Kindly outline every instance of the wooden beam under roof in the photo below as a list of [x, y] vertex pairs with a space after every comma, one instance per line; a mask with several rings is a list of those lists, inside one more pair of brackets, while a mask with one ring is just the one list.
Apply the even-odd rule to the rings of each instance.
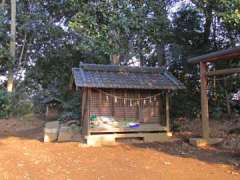
[[210, 53], [202, 55], [202, 56], [195, 57], [188, 60], [188, 62], [194, 64], [202, 62], [214, 62], [224, 60], [229, 60], [240, 57], [240, 46], [238, 47], [237, 47], [225, 50], [222, 50]]
[[205, 74], [208, 76], [213, 76], [222, 75], [226, 75], [240, 73], [240, 68], [232, 68], [230, 69], [224, 69], [220, 70], [210, 71]]

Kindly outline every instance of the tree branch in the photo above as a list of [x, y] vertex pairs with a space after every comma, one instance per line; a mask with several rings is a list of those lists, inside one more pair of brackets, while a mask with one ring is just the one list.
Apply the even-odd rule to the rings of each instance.
[[3, 8], [5, 5], [5, 0], [2, 0], [0, 7]]
[[22, 62], [23, 55], [25, 48], [27, 38], [27, 34], [25, 31], [23, 45], [21, 51], [21, 53], [19, 59], [19, 68], [21, 66], [21, 62]]

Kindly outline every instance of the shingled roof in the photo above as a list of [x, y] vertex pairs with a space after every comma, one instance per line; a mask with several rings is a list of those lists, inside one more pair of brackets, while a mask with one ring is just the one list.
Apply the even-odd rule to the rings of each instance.
[[73, 68], [73, 74], [76, 86], [78, 87], [101, 88], [112, 88], [131, 89], [135, 89], [168, 90], [185, 89], [184, 85], [175, 78], [172, 74], [165, 70], [161, 68], [145, 67], [134, 67], [115, 65], [108, 65], [86, 64], [80, 64], [80, 68]]

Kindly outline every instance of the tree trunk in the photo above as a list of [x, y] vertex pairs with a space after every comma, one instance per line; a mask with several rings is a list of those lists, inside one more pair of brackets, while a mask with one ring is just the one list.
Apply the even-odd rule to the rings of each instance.
[[228, 85], [226, 77], [224, 80], [225, 94], [226, 105], [228, 117], [231, 118], [231, 109], [229, 95], [227, 89]]
[[161, 45], [157, 45], [157, 56], [159, 65], [162, 66], [166, 65], [165, 51], [164, 47], [165, 48], [163, 44], [159, 44]]
[[111, 64], [120, 64], [120, 55], [118, 54], [112, 54], [111, 57]]
[[144, 60], [145, 62], [143, 54], [141, 52], [140, 55], [140, 65], [141, 67], [144, 66]]
[[226, 101], [227, 111], [228, 117], [231, 118], [231, 108], [229, 99], [229, 95], [226, 89], [225, 91]]
[[11, 29], [10, 46], [10, 62], [8, 68], [8, 73], [7, 90], [8, 92], [12, 92], [13, 91], [14, 75], [14, 64], [16, 57], [16, 0], [11, 0]]
[[207, 5], [207, 6], [204, 12], [206, 19], [206, 21], [204, 25], [204, 45], [207, 44], [208, 46], [209, 42], [209, 38], [211, 33], [211, 27], [213, 18], [212, 9], [212, 4], [211, 6], [210, 1]]

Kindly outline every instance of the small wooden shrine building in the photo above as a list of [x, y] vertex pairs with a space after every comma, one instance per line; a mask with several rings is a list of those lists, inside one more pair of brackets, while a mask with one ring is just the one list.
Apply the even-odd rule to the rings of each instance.
[[42, 103], [44, 107], [44, 116], [45, 120], [48, 120], [49, 121], [58, 119], [59, 115], [62, 110], [62, 105], [60, 101], [61, 100], [55, 99], [57, 98], [53, 98], [47, 97], [49, 98], [45, 98], [42, 102]]
[[81, 122], [83, 135], [89, 142], [91, 137], [101, 136], [101, 139], [107, 135], [115, 138], [120, 137], [137, 137], [142, 135], [166, 132], [170, 131], [169, 97], [169, 95], [172, 91], [185, 88], [183, 84], [176, 79], [172, 74], [161, 68], [145, 67], [133, 67], [114, 65], [80, 64], [80, 68], [73, 68], [73, 74], [76, 88], [80, 90], [81, 95], [82, 107], [81, 111], [82, 113]]

